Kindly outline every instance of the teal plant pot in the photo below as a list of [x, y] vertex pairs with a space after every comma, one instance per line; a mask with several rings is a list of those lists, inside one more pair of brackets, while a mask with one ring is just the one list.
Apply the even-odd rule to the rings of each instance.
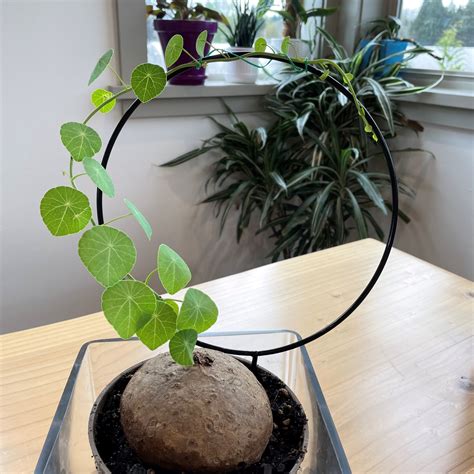
[[[379, 59], [383, 61], [384, 66], [383, 70], [377, 72], [374, 77], [378, 78], [386, 76], [389, 74], [394, 65], [403, 62], [404, 54], [409, 45], [409, 41], [387, 39], [383, 39], [370, 46], [364, 54], [362, 59], [361, 68], [363, 69], [367, 67], [369, 63], [371, 55], [374, 53], [374, 49], [378, 47]], [[361, 50], [369, 44], [371, 40], [367, 39], [362, 39], [357, 50]]]

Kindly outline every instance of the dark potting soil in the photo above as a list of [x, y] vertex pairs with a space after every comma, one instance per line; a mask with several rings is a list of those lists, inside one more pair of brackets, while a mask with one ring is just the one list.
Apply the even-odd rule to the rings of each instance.
[[[262, 385], [265, 389], [271, 403], [274, 425], [270, 440], [260, 462], [249, 466], [243, 466], [231, 473], [238, 474], [256, 474], [289, 473], [300, 456], [303, 442], [304, 430], [307, 421], [300, 405], [292, 399], [281, 380], [270, 374], [258, 369], [256, 375]], [[117, 381], [104, 403], [101, 411], [97, 417], [95, 437], [97, 449], [108, 468], [114, 474], [184, 474], [177, 471], [170, 471], [151, 466], [144, 465], [131, 449], [126, 440], [120, 421], [120, 402], [121, 396], [133, 373], [129, 373]]]

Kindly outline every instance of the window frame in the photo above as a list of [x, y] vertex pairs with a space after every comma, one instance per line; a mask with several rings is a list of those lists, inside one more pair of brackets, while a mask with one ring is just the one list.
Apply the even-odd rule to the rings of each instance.
[[[402, 0], [372, 0], [368, 2], [348, 2], [334, 15], [328, 18], [327, 29], [346, 49], [352, 50], [360, 36], [361, 26], [372, 19], [390, 15], [399, 16], [402, 6]], [[440, 85], [422, 94], [415, 96], [400, 97], [399, 102], [415, 102], [419, 104], [435, 105], [443, 107], [450, 107], [456, 109], [474, 109], [474, 73], [450, 71], [444, 73], [444, 78]], [[428, 85], [434, 83], [443, 72], [430, 69], [422, 69], [410, 68], [403, 71], [404, 76], [411, 82], [421, 85]], [[340, 0], [327, 0], [327, 6], [340, 6]]]

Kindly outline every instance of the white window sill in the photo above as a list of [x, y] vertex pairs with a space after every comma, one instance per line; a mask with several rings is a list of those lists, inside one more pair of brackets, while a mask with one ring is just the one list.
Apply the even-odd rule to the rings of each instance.
[[[264, 97], [275, 87], [275, 83], [271, 82], [258, 81], [254, 84], [234, 84], [221, 81], [207, 80], [204, 86], [177, 86], [169, 85], [158, 98], [140, 106], [135, 112], [133, 117], [140, 118], [207, 115], [227, 114], [225, 103], [236, 113], [252, 113], [264, 111]], [[132, 93], [122, 95], [119, 99], [124, 111], [129, 107], [134, 98]], [[111, 92], [118, 92], [121, 88], [111, 87]]]
[[[203, 86], [168, 86], [160, 97], [140, 106], [132, 116], [136, 118], [170, 117], [183, 116], [201, 116], [221, 114], [227, 114], [225, 104], [236, 113], [256, 113], [263, 112], [265, 108], [265, 96], [274, 89], [276, 83], [267, 81], [258, 81], [254, 84], [234, 84], [216, 80], [208, 80]], [[397, 100], [410, 117], [420, 121], [461, 128], [473, 129], [472, 112], [474, 108], [474, 80], [470, 75], [447, 75], [440, 86], [417, 95], [405, 96], [400, 96]], [[408, 80], [418, 85], [425, 85], [435, 82], [440, 74], [423, 71], [410, 71], [405, 73]], [[133, 94], [127, 94], [119, 98], [124, 112], [133, 101]], [[112, 91], [117, 92], [120, 88], [110, 87]]]
[[[473, 74], [452, 73], [446, 75], [439, 86], [420, 94], [408, 96], [402, 96], [397, 99], [402, 109], [409, 117], [422, 123], [429, 123], [444, 126], [473, 130], [474, 126], [473, 116], [474, 104], [474, 78]], [[409, 81], [417, 85], [427, 85], [436, 81], [440, 77], [440, 72], [419, 70], [409, 70], [403, 74]]]

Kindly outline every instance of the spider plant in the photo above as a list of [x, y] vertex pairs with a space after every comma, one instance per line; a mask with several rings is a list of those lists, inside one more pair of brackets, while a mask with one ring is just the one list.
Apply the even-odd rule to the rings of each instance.
[[262, 27], [264, 23], [263, 16], [268, 11], [273, 0], [270, 2], [267, 0], [259, 0], [257, 7], [251, 7], [248, 0], [242, 2], [239, 0], [233, 0], [234, 14], [234, 21], [231, 23], [227, 23], [222, 31], [226, 39], [231, 47], [252, 47], [258, 32]]
[[[253, 216], [258, 218], [258, 232], [269, 232], [274, 241], [272, 259], [286, 258], [341, 244], [353, 238], [377, 237], [383, 239], [384, 233], [379, 214], [390, 212], [391, 204], [384, 196], [389, 183], [387, 174], [376, 171], [381, 153], [366, 137], [354, 106], [342, 94], [310, 73], [292, 73], [267, 99], [269, 110], [275, 115], [275, 121], [267, 130], [260, 128], [251, 130], [232, 113], [233, 124], [229, 127], [217, 122], [219, 133], [205, 141], [202, 147], [169, 162], [165, 166], [174, 166], [197, 157], [213, 149], [220, 153], [207, 184], [213, 183], [217, 189], [204, 202], [215, 202], [222, 229], [232, 209], [238, 211], [237, 238], [248, 228]], [[344, 72], [353, 76], [351, 82], [361, 101], [378, 123], [386, 139], [394, 138], [400, 128], [408, 128], [417, 133], [424, 131], [422, 125], [404, 115], [393, 100], [402, 95], [421, 93], [429, 87], [416, 87], [398, 74], [404, 63], [395, 64], [387, 75], [384, 63], [372, 54], [367, 65], [362, 65], [362, 59], [367, 49], [377, 40], [377, 36], [362, 49], [350, 55], [325, 31], [320, 28], [320, 32], [331, 48], [335, 59]], [[408, 50], [404, 62], [415, 55], [428, 52], [425, 48], [415, 47]], [[413, 197], [415, 193], [401, 181], [398, 188], [402, 194]], [[395, 153], [414, 153], [415, 149], [399, 149]], [[409, 217], [400, 211], [400, 218], [409, 223]]]

